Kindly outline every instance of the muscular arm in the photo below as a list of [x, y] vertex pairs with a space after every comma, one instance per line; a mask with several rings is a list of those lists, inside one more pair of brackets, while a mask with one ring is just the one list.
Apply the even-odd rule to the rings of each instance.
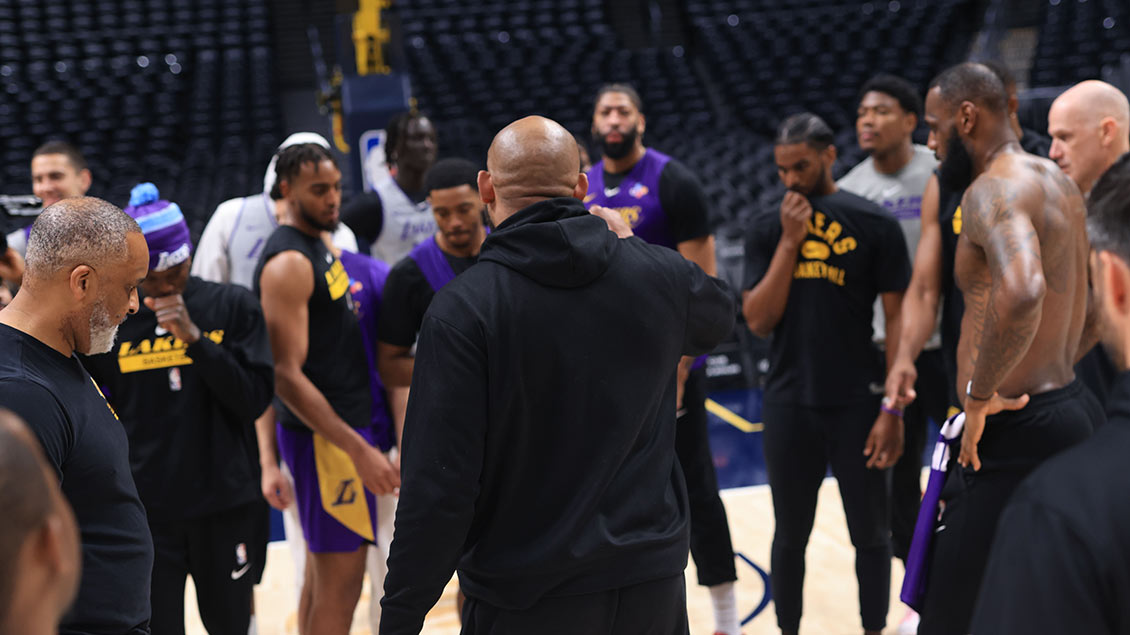
[[899, 356], [912, 362], [916, 360], [932, 334], [937, 317], [942, 281], [942, 237], [938, 221], [939, 193], [936, 175], [930, 177], [923, 198], [921, 212], [921, 233], [914, 260], [911, 280], [901, 306], [900, 333], [898, 339], [892, 337], [888, 326], [887, 342], [896, 341]]
[[381, 341], [377, 342], [377, 360], [378, 372], [386, 387], [406, 387], [410, 385], [414, 366], [414, 358], [410, 355], [411, 346], [399, 346]]
[[684, 241], [678, 243], [677, 249], [683, 257], [695, 263], [710, 276], [717, 276], [715, 249], [715, 241], [713, 235], [708, 235]]
[[799, 253], [799, 244], [783, 237], [778, 243], [765, 276], [750, 290], [743, 293], [742, 313], [750, 330], [759, 337], [768, 337], [781, 319], [785, 310]]
[[263, 268], [260, 280], [262, 306], [275, 363], [276, 392], [285, 405], [306, 425], [340, 448], [351, 454], [367, 443], [333, 409], [329, 402], [302, 371], [308, 352], [308, 301], [314, 289], [313, 269], [308, 260], [297, 252], [287, 251], [272, 258]]
[[975, 355], [970, 394], [984, 398], [992, 396], [1008, 374], [1025, 355], [1039, 327], [1046, 288], [1039, 239], [1031, 221], [1024, 196], [1015, 192], [1010, 185], [999, 179], [990, 178], [973, 186], [964, 196], [963, 207], [968, 239], [983, 250], [991, 280], [980, 337], [974, 339]]

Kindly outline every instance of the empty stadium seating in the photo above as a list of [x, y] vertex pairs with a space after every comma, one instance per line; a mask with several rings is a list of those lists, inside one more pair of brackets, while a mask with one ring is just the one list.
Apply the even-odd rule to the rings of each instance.
[[219, 200], [249, 193], [260, 187], [262, 172], [282, 132], [273, 87], [267, 0], [194, 0], [188, 3], [177, 0], [13, 0], [0, 4], [0, 130], [3, 192], [27, 192], [30, 188], [29, 156], [36, 146], [51, 138], [63, 138], [77, 145], [89, 161], [95, 181], [90, 193], [124, 206], [132, 186], [145, 179], [156, 183], [163, 196], [179, 202], [197, 233]]

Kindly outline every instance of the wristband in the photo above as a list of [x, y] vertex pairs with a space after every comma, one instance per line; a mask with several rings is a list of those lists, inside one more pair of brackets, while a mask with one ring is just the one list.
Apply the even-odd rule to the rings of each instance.
[[992, 395], [984, 398], [978, 397], [972, 394], [972, 382], [971, 380], [967, 383], [966, 392], [966, 397], [973, 400], [978, 401], [988, 401], [992, 399]]
[[885, 396], [881, 402], [881, 412], [892, 415], [899, 418], [903, 418], [903, 411], [890, 405], [890, 399]]

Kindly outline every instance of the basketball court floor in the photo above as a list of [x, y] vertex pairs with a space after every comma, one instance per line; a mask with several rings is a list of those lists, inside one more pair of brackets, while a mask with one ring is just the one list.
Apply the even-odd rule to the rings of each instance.
[[[737, 390], [712, 393], [708, 405], [712, 447], [723, 498], [729, 517], [738, 570], [737, 597], [745, 635], [764, 635], [778, 633], [768, 581], [769, 558], [774, 522], [761, 445], [760, 390]], [[801, 633], [839, 635], [863, 633], [858, 608], [858, 589], [854, 573], [854, 551], [849, 540], [844, 515], [835, 480], [828, 477], [821, 488], [815, 524], [807, 553], [807, 568]], [[289, 635], [297, 633], [294, 573], [290, 554], [283, 542], [271, 543], [263, 582], [256, 590], [257, 622], [259, 635]], [[705, 588], [697, 586], [693, 561], [687, 567], [688, 609], [692, 635], [712, 635], [713, 619], [709, 596]], [[427, 618], [423, 632], [429, 635], [454, 635], [459, 632], [454, 580]], [[887, 633], [894, 633], [906, 610], [897, 597], [903, 574], [901, 562], [894, 560]], [[354, 621], [352, 634], [369, 634], [368, 619], [369, 589], [367, 581]], [[205, 634], [196, 611], [191, 581], [186, 596], [187, 631], [190, 635]]]

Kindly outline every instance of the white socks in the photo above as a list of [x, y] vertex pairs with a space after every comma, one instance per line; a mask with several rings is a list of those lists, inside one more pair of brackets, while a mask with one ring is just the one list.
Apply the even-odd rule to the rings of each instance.
[[725, 583], [708, 587], [712, 601], [716, 626], [715, 631], [717, 635], [741, 635], [740, 622], [737, 610], [734, 582]]

